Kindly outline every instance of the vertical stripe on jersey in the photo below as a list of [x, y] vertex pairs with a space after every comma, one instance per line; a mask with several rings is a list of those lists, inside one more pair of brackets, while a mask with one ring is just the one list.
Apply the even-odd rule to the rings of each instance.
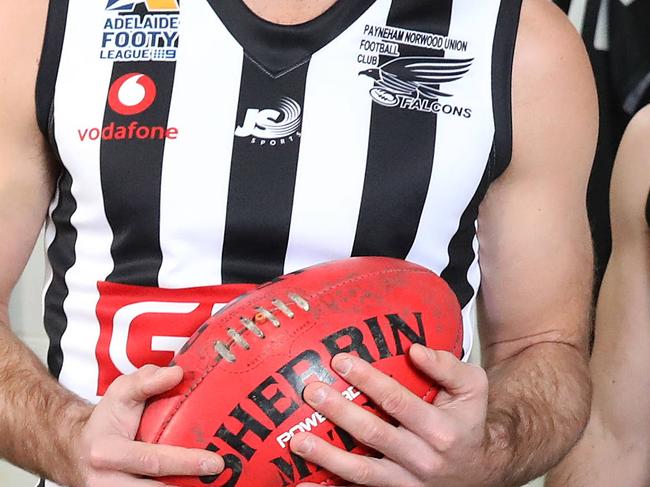
[[[61, 383], [86, 399], [95, 400], [97, 373], [94, 345], [99, 335], [99, 326], [96, 321], [97, 281], [104, 280], [114, 266], [109, 254], [113, 235], [106, 221], [100, 181], [100, 139], [81, 136], [91, 130], [100, 130], [105, 111], [106, 95], [112, 68], [112, 63], [98, 62], [97, 42], [105, 22], [104, 3], [81, 0], [70, 0], [67, 23], [54, 99], [54, 142], [69, 179], [59, 193], [59, 203], [64, 198], [73, 198], [77, 207], [69, 210], [63, 223], [56, 227], [52, 213], [46, 238], [51, 244], [48, 249], [53, 276], [45, 295], [45, 325], [53, 337], [51, 348], [54, 355], [60, 354], [63, 363], [56, 372]], [[64, 267], [51, 256], [57, 253], [55, 239], [68, 238], [64, 251], [74, 253], [74, 262], [70, 261]], [[60, 328], [56, 318], [65, 322], [65, 329]], [[61, 297], [55, 301], [48, 298], [48, 294]], [[52, 238], [51, 231], [53, 225], [57, 233]], [[73, 229], [76, 235], [73, 241], [70, 235]]]
[[492, 94], [495, 129], [493, 178], [500, 176], [510, 163], [512, 152], [512, 70], [514, 55], [516, 34], [518, 29], [522, 0], [502, 0], [499, 11], [499, 16], [496, 24], [492, 57]]
[[217, 285], [221, 283], [221, 263], [233, 141], [232, 133], [235, 125], [244, 51], [216, 16], [207, 1], [195, 2], [184, 2], [180, 14], [179, 46], [169, 120], [169, 127], [179, 127], [179, 137], [166, 143], [164, 157], [161, 193], [160, 241], [163, 258], [159, 276], [159, 286], [165, 288], [175, 288]]
[[[461, 283], [457, 288], [470, 291], [470, 300], [457, 295], [458, 299], [467, 305], [478, 288], [480, 280], [477, 256], [477, 243], [473, 239], [476, 221], [468, 219], [469, 207], [480, 204], [477, 190], [485, 173], [494, 140], [494, 121], [491, 83], [493, 66], [491, 58], [493, 45], [485, 39], [494, 39], [494, 27], [498, 17], [499, 1], [479, 2], [472, 0], [454, 0], [449, 35], [453, 39], [462, 39], [468, 43], [468, 52], [447, 52], [448, 58], [469, 57], [473, 59], [469, 72], [461, 79], [450, 84], [449, 91], [452, 95], [443, 102], [472, 111], [470, 117], [442, 113], [438, 116], [436, 137], [439, 142], [435, 148], [434, 173], [429, 183], [428, 194], [417, 235], [407, 259], [414, 262], [427, 262], [433, 264], [431, 270], [442, 275], [447, 267], [452, 266]], [[472, 323], [467, 321], [471, 311], [466, 305], [463, 314], [465, 320], [464, 350], [469, 351], [472, 340]], [[457, 234], [460, 230], [469, 232], [470, 237], [461, 240], [467, 246], [459, 249]], [[476, 23], [477, 17], [483, 21], [479, 29]], [[455, 261], [460, 258], [464, 261], [460, 265]]]
[[76, 262], [75, 248], [77, 237], [77, 231], [71, 223], [71, 218], [77, 208], [77, 203], [71, 192], [72, 176], [65, 170], [58, 182], [58, 203], [51, 215], [51, 220], [56, 232], [51, 244], [47, 250], [48, 259], [52, 269], [52, 278], [44, 298], [44, 321], [50, 342], [48, 354], [48, 365], [51, 372], [55, 377], [59, 378], [63, 363], [63, 354], [61, 346], [61, 339], [67, 328], [67, 318], [63, 310], [63, 304], [68, 295], [69, 291], [66, 281], [66, 273]]
[[566, 13], [568, 13], [571, 1], [572, 0], [556, 0], [555, 3]]
[[[289, 236], [300, 143], [299, 132], [285, 137], [283, 143], [251, 137], [234, 137], [222, 262], [222, 283], [250, 282], [257, 283], [282, 275]], [[256, 111], [275, 109], [283, 98], [292, 98], [302, 109], [304, 105], [305, 85], [309, 63], [305, 63], [277, 78], [273, 78], [247, 57], [243, 64], [237, 119], [237, 127], [243, 126], [245, 119]]]
[[492, 178], [490, 162], [485, 165], [484, 174], [469, 204], [461, 216], [458, 230], [451, 239], [449, 245], [449, 263], [440, 275], [448, 283], [460, 302], [461, 308], [465, 308], [469, 304], [476, 292], [468, 278], [468, 273], [476, 258], [477, 249], [473, 249], [476, 236], [476, 223], [478, 216], [479, 206], [485, 195]]
[[49, 3], [46, 28], [36, 84], [36, 111], [38, 124], [41, 131], [48, 138], [53, 135], [49, 133], [49, 119], [52, 108], [56, 81], [58, 73], [68, 11], [68, 0], [50, 0]]
[[359, 43], [366, 25], [385, 26], [391, 0], [377, 0], [353, 25], [312, 57], [307, 78], [300, 153], [289, 242], [286, 256], [284, 272], [288, 273], [321, 262], [350, 257], [353, 247], [364, 183], [372, 107], [373, 101], [369, 94], [375, 80], [358, 74], [367, 67], [358, 61]]
[[450, 262], [440, 274], [450, 284], [463, 308], [468, 305], [477, 292], [481, 277], [477, 277], [477, 282], [472, 282], [471, 276], [473, 267], [477, 266], [478, 253], [476, 227], [480, 204], [483, 200], [492, 181], [504, 172], [511, 160], [512, 148], [512, 104], [511, 100], [512, 84], [512, 70], [516, 35], [521, 7], [521, 0], [501, 0], [496, 21], [492, 51], [492, 63], [490, 67], [492, 81], [491, 88], [492, 111], [494, 118], [494, 137], [490, 157], [485, 166], [485, 170], [475, 193], [461, 216], [458, 229], [450, 241], [448, 250]]
[[[426, 197], [432, 172], [436, 134], [437, 116], [432, 113], [407, 110], [375, 104], [373, 108], [365, 182], [356, 236], [352, 254], [356, 256], [369, 255], [380, 255], [402, 258], [407, 256], [415, 239]], [[419, 0], [394, 0], [388, 16], [388, 25], [416, 31], [447, 35], [451, 20], [452, 0], [442, 0], [432, 3]], [[443, 56], [444, 52], [403, 45], [399, 48], [402, 56]], [[380, 60], [380, 66], [391, 58], [384, 56]]]
[[[165, 140], [148, 140], [131, 139], [101, 141], [101, 177], [106, 215], [114, 236], [111, 252], [114, 262], [114, 268], [108, 280], [126, 284], [157, 286], [162, 257], [159, 234], [161, 177]], [[167, 127], [175, 67], [175, 62], [128, 62], [114, 64], [110, 85], [125, 74], [138, 73], [151, 77], [156, 85], [157, 95], [153, 105], [141, 114], [133, 116], [120, 115], [112, 110], [107, 101], [103, 127], [113, 123], [117, 125], [128, 125], [135, 121], [141, 126]]]
[[595, 46], [596, 34], [600, 12], [602, 4], [605, 0], [592, 0], [587, 2], [585, 9], [584, 18], [582, 26], [582, 33], [583, 39], [589, 51]]

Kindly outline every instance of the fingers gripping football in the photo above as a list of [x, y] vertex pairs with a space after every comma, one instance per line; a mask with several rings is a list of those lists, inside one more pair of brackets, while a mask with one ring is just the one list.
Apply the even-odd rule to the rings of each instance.
[[441, 393], [437, 396], [435, 404], [440, 407], [446, 399], [452, 397], [456, 400], [483, 398], [487, 401], [488, 382], [486, 373], [481, 367], [461, 362], [452, 354], [442, 351], [436, 351], [420, 346], [413, 346], [410, 350], [410, 358], [414, 364], [437, 384], [442, 387]]
[[485, 423], [487, 407], [487, 377], [482, 368], [462, 363], [450, 353], [436, 352], [414, 345], [409, 353], [413, 364], [443, 389], [433, 404], [429, 404], [394, 380], [359, 358], [345, 354], [334, 357], [332, 367], [349, 382], [363, 392], [386, 413], [401, 424], [397, 427], [342, 397], [332, 388], [324, 384], [311, 384], [305, 390], [304, 399], [322, 414], [347, 431], [360, 442], [382, 454], [384, 458], [367, 458], [341, 450], [310, 434], [296, 435], [292, 443], [294, 452], [334, 473], [352, 484], [382, 487], [440, 485], [441, 480], [447, 485], [455, 485], [453, 479], [466, 467], [482, 447], [485, 437]]
[[146, 400], [154, 395], [162, 393], [176, 386], [182, 380], [183, 372], [179, 367], [161, 368], [153, 366], [146, 366], [133, 374], [118, 378], [109, 388], [82, 429], [78, 440], [81, 477], [79, 487], [112, 487], [116, 485], [128, 487], [162, 487], [164, 483], [139, 477], [159, 477], [177, 475], [188, 475], [195, 476], [216, 474], [222, 471], [224, 465], [221, 457], [208, 451], [145, 443], [134, 441]]

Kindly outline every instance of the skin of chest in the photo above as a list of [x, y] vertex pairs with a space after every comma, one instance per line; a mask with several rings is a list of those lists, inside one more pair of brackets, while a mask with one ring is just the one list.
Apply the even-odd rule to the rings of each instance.
[[285, 25], [294, 25], [307, 22], [319, 16], [335, 4], [337, 0], [243, 0], [250, 10], [260, 17], [270, 22]]

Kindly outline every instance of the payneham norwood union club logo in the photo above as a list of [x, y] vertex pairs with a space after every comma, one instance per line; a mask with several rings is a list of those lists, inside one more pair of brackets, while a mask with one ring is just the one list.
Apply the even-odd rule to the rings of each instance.
[[471, 117], [471, 110], [464, 108], [444, 105], [439, 102], [440, 97], [449, 97], [453, 95], [442, 90], [440, 86], [461, 79], [469, 72], [474, 59], [453, 59], [437, 57], [398, 57], [376, 67], [361, 71], [359, 75], [367, 76], [375, 80], [375, 85], [370, 91], [370, 95], [375, 102], [386, 107], [396, 107], [420, 111], [460, 115], [466, 118]]
[[250, 137], [251, 144], [265, 145], [274, 147], [284, 145], [295, 140], [301, 136], [299, 131], [302, 120], [302, 109], [298, 102], [288, 97], [282, 97], [275, 108], [260, 109], [254, 108], [248, 109], [243, 123], [235, 129], [235, 136], [242, 138]]
[[[157, 96], [157, 88], [153, 78], [141, 73], [128, 73], [115, 80], [111, 85], [108, 95], [108, 106], [113, 112], [124, 117], [128, 117], [142, 114], [154, 104]], [[178, 129], [174, 127], [152, 126], [141, 124], [135, 119], [124, 125], [112, 122], [103, 127], [91, 127], [77, 130], [81, 142], [98, 140], [109, 141], [132, 140], [175, 140], [178, 135]]]

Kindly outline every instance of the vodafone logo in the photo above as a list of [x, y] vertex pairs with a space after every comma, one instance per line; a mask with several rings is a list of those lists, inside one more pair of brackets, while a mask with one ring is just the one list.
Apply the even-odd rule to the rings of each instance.
[[109, 105], [113, 111], [119, 114], [127, 116], [139, 114], [150, 108], [156, 98], [157, 90], [155, 83], [149, 76], [139, 73], [129, 73], [118, 78], [110, 87], [108, 99]]
[[[142, 73], [128, 73], [115, 80], [110, 87], [108, 97], [108, 104], [112, 111], [123, 116], [132, 116], [142, 113], [151, 107], [157, 97], [157, 87], [152, 78]], [[169, 127], [165, 125], [146, 125], [137, 120], [132, 120], [126, 124], [122, 124], [117, 121], [112, 121], [105, 126], [97, 127], [89, 127], [78, 129], [78, 135], [81, 142], [103, 140], [101, 141], [110, 141], [139, 140], [143, 141], [164, 140], [175, 140], [179, 134], [179, 129], [175, 127]]]

